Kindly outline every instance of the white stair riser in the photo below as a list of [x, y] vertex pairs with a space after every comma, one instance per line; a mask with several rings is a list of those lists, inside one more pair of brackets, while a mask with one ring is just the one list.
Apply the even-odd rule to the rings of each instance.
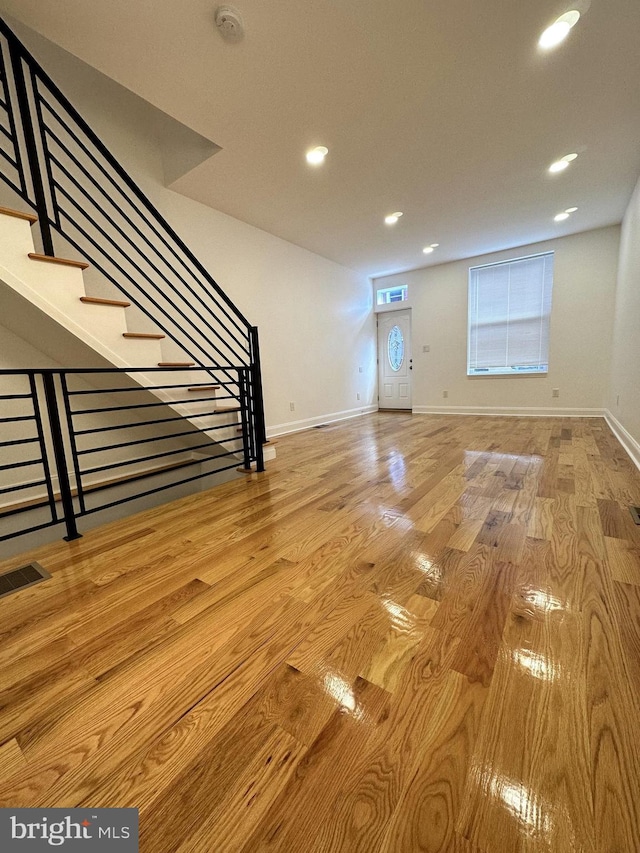
[[82, 269], [63, 265], [35, 260], [28, 257], [29, 253], [34, 251], [29, 222], [14, 217], [0, 216], [0, 255], [3, 265], [33, 288], [38, 290], [47, 301], [55, 302], [60, 292], [79, 297], [85, 295]]
[[20, 258], [26, 258], [29, 252], [34, 252], [34, 245], [31, 232], [31, 227], [28, 221], [15, 217], [0, 215], [0, 256], [5, 266]]
[[[161, 357], [160, 341], [151, 339], [125, 339], [122, 335], [122, 326], [115, 333], [103, 334], [101, 338], [107, 346], [120, 354], [132, 367], [155, 367]], [[111, 310], [115, 310], [111, 306], [87, 305], [88, 309], [93, 307], [97, 314]]]

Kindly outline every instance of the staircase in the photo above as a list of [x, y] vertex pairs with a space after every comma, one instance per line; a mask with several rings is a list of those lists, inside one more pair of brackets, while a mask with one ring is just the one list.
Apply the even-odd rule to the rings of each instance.
[[[0, 289], [79, 343], [105, 367], [91, 370], [82, 365], [71, 365], [54, 378], [50, 371], [27, 371], [14, 381], [30, 384], [0, 396], [3, 401], [30, 399], [34, 417], [0, 417], [0, 427], [31, 418], [38, 424], [40, 460], [50, 502], [61, 500], [74, 517], [69, 533], [75, 532], [75, 516], [88, 512], [83, 496], [91, 485], [82, 476], [111, 466], [82, 468], [81, 456], [95, 452], [90, 448], [78, 448], [78, 437], [125, 428], [117, 423], [79, 429], [86, 412], [108, 417], [127, 408], [145, 411], [147, 419], [132, 427], [182, 421], [181, 431], [155, 436], [161, 441], [177, 439], [209, 461], [229, 454], [243, 470], [264, 470], [265, 434], [257, 327], [252, 327], [4, 22], [0, 19], [0, 175], [12, 206], [0, 207]], [[134, 405], [73, 409], [73, 395], [101, 393], [112, 396], [126, 391]], [[61, 417], [40, 424], [41, 407], [52, 417], [51, 407], [61, 407]], [[2, 472], [35, 464], [33, 460], [0, 464]], [[154, 436], [120, 443], [122, 448], [153, 441]], [[20, 442], [0, 435], [0, 451]], [[52, 505], [50, 524], [60, 523], [59, 514]], [[30, 495], [29, 480], [14, 487]], [[146, 476], [138, 464], [133, 480]], [[11, 489], [0, 481], [0, 494], [9, 494]], [[81, 384], [70, 390], [72, 373]], [[62, 424], [56, 448], [56, 419]], [[51, 474], [49, 459], [54, 458], [57, 474]], [[105, 448], [112, 452], [119, 450], [117, 442]], [[69, 454], [75, 471], [69, 478]], [[143, 459], [162, 459], [161, 452]], [[180, 445], [169, 452], [180, 454]]]
[[131, 367], [190, 368], [189, 380], [192, 384], [185, 390], [194, 398], [186, 401], [184, 389], [164, 390], [157, 387], [171, 382], [175, 375], [168, 372], [130, 373], [131, 377], [212, 439], [219, 441], [221, 423], [227, 426], [224, 437], [235, 435], [240, 407], [233, 394], [226, 393], [226, 400], [218, 401], [215, 396], [222, 389], [215, 374], [201, 370], [185, 355], [179, 361], [173, 348], [172, 361], [163, 360], [162, 342], [167, 336], [161, 333], [138, 332], [128, 331], [127, 312], [132, 306], [128, 301], [88, 296], [85, 291], [84, 272], [90, 266], [86, 262], [43, 255], [35, 252], [30, 228], [37, 222], [38, 217], [0, 206], [0, 281], [90, 347], [110, 364], [124, 370]]

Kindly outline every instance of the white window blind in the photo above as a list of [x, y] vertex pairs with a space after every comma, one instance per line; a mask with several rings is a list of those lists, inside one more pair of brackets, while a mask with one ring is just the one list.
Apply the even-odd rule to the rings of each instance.
[[469, 274], [468, 375], [497, 374], [548, 373], [549, 328], [551, 309], [553, 278], [553, 252], [510, 261], [471, 268]]

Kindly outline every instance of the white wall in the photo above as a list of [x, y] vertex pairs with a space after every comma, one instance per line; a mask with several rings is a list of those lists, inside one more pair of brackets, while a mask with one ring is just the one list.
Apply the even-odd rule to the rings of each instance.
[[[270, 434], [278, 434], [309, 422], [318, 423], [344, 412], [354, 413], [373, 403], [375, 388], [375, 345], [370, 286], [367, 280], [336, 264], [205, 206], [158, 186], [147, 186], [147, 190], [179, 234], [188, 236], [188, 243], [227, 293], [254, 324], [259, 325], [267, 426]], [[296, 411], [290, 412], [290, 403], [294, 403]]]
[[85, 118], [130, 173], [249, 321], [259, 327], [267, 426], [270, 436], [370, 409], [375, 399], [375, 329], [369, 280], [348, 269], [172, 191], [164, 186], [164, 162], [171, 137], [160, 140], [154, 129], [168, 123], [166, 115], [161, 122], [153, 108], [112, 81], [25, 28], [17, 27], [20, 35]]
[[[413, 379], [413, 411], [514, 411], [534, 408], [540, 414], [578, 414], [586, 409], [602, 411], [607, 395], [620, 228], [615, 226], [505, 251], [377, 279], [373, 283], [374, 289], [407, 283], [409, 287], [409, 305], [412, 309]], [[470, 266], [550, 251], [555, 252], [553, 303], [550, 336], [550, 367], [548, 376], [470, 377], [466, 376], [468, 270]], [[559, 398], [552, 398], [553, 388], [561, 390]], [[430, 352], [422, 353], [425, 345], [430, 346]], [[446, 389], [449, 398], [442, 398]]]
[[612, 365], [608, 409], [618, 423], [613, 425], [619, 437], [640, 466], [640, 383], [638, 369], [640, 362], [640, 184], [639, 180], [626, 213], [622, 227], [612, 347]]

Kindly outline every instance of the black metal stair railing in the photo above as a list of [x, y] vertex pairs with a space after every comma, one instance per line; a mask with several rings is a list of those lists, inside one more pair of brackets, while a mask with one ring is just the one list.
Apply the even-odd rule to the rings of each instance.
[[[216, 383], [224, 382], [242, 410], [248, 425], [248, 456], [264, 471], [262, 444], [266, 440], [257, 328], [251, 325], [112, 154], [3, 20], [0, 19], [0, 176], [37, 214], [45, 254], [54, 255], [54, 234], [75, 248], [98, 272], [178, 345], [202, 369], [207, 369]], [[238, 384], [236, 371], [227, 369], [228, 364], [247, 368], [245, 389]]]
[[[4, 459], [0, 469], [0, 542], [64, 522], [67, 540], [78, 539], [77, 519], [242, 466], [245, 470], [251, 464], [247, 400], [250, 367], [225, 365], [225, 370], [233, 377], [214, 400], [232, 404], [224, 407], [213, 406], [213, 398], [190, 395], [189, 371], [182, 368], [94, 368], [66, 370], [0, 370], [0, 451]], [[191, 411], [186, 418], [175, 409], [196, 403], [202, 404], [203, 411]], [[237, 408], [230, 385], [240, 388], [240, 402]], [[158, 384], [152, 380], [153, 371], [160, 375]], [[240, 413], [240, 426], [235, 419], [236, 410]]]

